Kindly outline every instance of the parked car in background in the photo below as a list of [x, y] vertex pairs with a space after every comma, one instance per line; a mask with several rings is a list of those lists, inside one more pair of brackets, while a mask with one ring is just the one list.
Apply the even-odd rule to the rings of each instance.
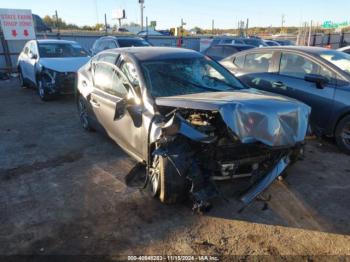
[[219, 64], [197, 52], [188, 49], [157, 47], [139, 47], [109, 50], [102, 52], [96, 56], [78, 72], [77, 90], [78, 90], [77, 102], [81, 123], [84, 129], [104, 129], [113, 140], [138, 161], [146, 165], [148, 179], [152, 194], [163, 202], [170, 204], [185, 198], [190, 193], [195, 203], [194, 209], [206, 208], [210, 198], [218, 194], [212, 180], [223, 180], [242, 177], [251, 177], [251, 187], [240, 197], [244, 204], [248, 204], [267, 187], [299, 156], [307, 129], [310, 108], [301, 102], [247, 88], [230, 73]]
[[338, 51], [314, 47], [272, 47], [268, 48], [255, 49], [236, 54], [222, 61], [222, 64], [248, 85], [255, 88], [291, 97], [299, 100], [307, 104], [312, 107], [311, 122], [311, 126], [316, 134], [336, 137], [335, 138], [340, 149], [347, 153], [350, 153], [350, 55]]
[[282, 45], [277, 42], [272, 40], [264, 40], [265, 43], [269, 46], [280, 46]]
[[40, 16], [36, 15], [37, 14], [32, 14], [35, 30], [36, 33], [41, 33], [52, 32], [52, 28], [50, 27], [46, 24], [45, 23]]
[[243, 43], [247, 45], [252, 45], [256, 47], [264, 47], [268, 46], [264, 41], [258, 38], [242, 38]]
[[164, 36], [163, 34], [157, 31], [152, 29], [147, 29], [149, 30], [144, 30], [137, 33], [137, 35], [142, 37], [149, 36]]
[[231, 55], [241, 51], [250, 49], [255, 48], [255, 46], [240, 44], [220, 44], [218, 45], [212, 46], [207, 49], [203, 52], [203, 54], [208, 56], [214, 60], [218, 61], [223, 59]]
[[73, 94], [77, 70], [83, 65], [88, 62], [90, 58], [87, 51], [80, 46], [77, 42], [60, 40], [32, 40], [25, 45], [19, 56], [17, 65], [21, 86], [32, 86], [38, 89], [38, 93], [41, 99], [45, 101], [55, 98], [59, 94]]
[[290, 40], [273, 40], [278, 43], [282, 46], [293, 46], [296, 44], [292, 41]]
[[130, 47], [151, 46], [151, 44], [144, 39], [139, 37], [125, 36], [107, 36], [99, 38], [95, 41], [91, 50], [90, 50], [92, 55], [95, 55], [102, 51], [110, 49], [128, 47]]
[[347, 46], [337, 49], [338, 51], [343, 52], [349, 54], [350, 54], [350, 46]]

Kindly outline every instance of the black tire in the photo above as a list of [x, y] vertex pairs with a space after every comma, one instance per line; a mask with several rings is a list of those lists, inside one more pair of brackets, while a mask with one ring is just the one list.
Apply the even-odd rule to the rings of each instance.
[[80, 121], [83, 128], [84, 129], [87, 131], [94, 131], [94, 129], [92, 125], [91, 126], [91, 122], [88, 110], [87, 103], [83, 96], [80, 94], [79, 93], [77, 100], [77, 105], [79, 116]]
[[189, 189], [190, 184], [187, 178], [187, 171], [189, 168], [191, 161], [190, 148], [184, 143], [179, 142], [168, 146], [168, 156], [159, 156], [158, 162], [159, 174], [159, 188], [152, 192], [153, 196], [159, 196], [160, 202], [167, 204], [172, 204], [180, 202], [186, 199], [188, 195]]
[[174, 166], [167, 157], [160, 157], [160, 188], [159, 197], [161, 202], [168, 204], [173, 204], [181, 201], [185, 199], [186, 191], [185, 192], [186, 186], [186, 177], [180, 176], [178, 172]]
[[46, 89], [44, 88], [42, 79], [40, 78], [38, 78], [36, 82], [37, 82], [36, 85], [38, 93], [39, 96], [42, 101], [49, 101], [53, 99], [53, 96], [47, 93]]
[[342, 119], [341, 119], [336, 128], [335, 135], [335, 139], [339, 149], [345, 153], [350, 155], [350, 114]]

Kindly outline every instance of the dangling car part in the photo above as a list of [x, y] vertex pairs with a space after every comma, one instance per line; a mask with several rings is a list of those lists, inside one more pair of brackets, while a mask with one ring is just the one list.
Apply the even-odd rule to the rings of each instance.
[[77, 101], [78, 105], [83, 101], [86, 107], [78, 106], [79, 111], [83, 127], [88, 126], [100, 127], [130, 155], [147, 166], [147, 179], [153, 196], [158, 197], [163, 203], [172, 203], [180, 201], [189, 195], [194, 200], [194, 209], [201, 211], [210, 207], [210, 199], [219, 195], [215, 181], [247, 177], [251, 182], [251, 186], [241, 198], [243, 204], [248, 204], [274, 181], [291, 163], [295, 162], [302, 151], [311, 108], [295, 100], [247, 88], [222, 66], [194, 51], [182, 49], [147, 47], [109, 50], [101, 53], [78, 71], [77, 88], [78, 92]]

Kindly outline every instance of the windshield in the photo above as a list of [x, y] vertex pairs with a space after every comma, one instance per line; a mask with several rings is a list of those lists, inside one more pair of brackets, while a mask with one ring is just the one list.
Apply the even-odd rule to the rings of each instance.
[[230, 91], [245, 88], [235, 77], [220, 65], [207, 58], [190, 58], [186, 59], [177, 59], [157, 61], [147, 62], [142, 63], [142, 67], [148, 87], [153, 97], [173, 96], [180, 95], [207, 92]]
[[150, 45], [146, 40], [140, 39], [118, 39], [119, 46], [122, 47], [135, 47], [150, 46]]
[[345, 53], [333, 50], [328, 50], [324, 51], [319, 54], [320, 56], [321, 57], [339, 68], [347, 73], [349, 73], [350, 75], [350, 55]]
[[79, 44], [61, 43], [40, 43], [38, 44], [40, 57], [45, 58], [53, 58], [72, 57], [87, 57], [88, 55], [87, 51], [82, 48]]

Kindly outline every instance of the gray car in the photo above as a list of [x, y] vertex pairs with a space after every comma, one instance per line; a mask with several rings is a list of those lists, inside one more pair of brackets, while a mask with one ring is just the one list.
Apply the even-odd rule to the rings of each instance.
[[307, 104], [312, 107], [312, 112], [310, 121], [313, 131], [318, 135], [322, 135], [334, 137], [340, 149], [347, 153], [350, 153], [350, 55], [342, 52], [322, 48], [310, 47], [272, 47], [251, 50], [236, 54], [228, 58], [224, 59], [221, 63], [238, 77], [247, 85], [262, 90], [272, 92], [297, 99]]
[[151, 44], [144, 39], [140, 37], [126, 36], [106, 36], [98, 39], [94, 42], [93, 46], [90, 51], [92, 55], [95, 55], [100, 52], [105, 50], [117, 48], [130, 47], [132, 47], [151, 46]]
[[177, 48], [138, 47], [133, 48], [123, 48], [105, 51], [96, 56], [78, 72], [77, 91], [78, 89], [77, 104], [82, 125], [86, 130], [102, 129], [130, 155], [147, 168], [147, 178], [153, 195], [166, 203], [172, 203], [184, 198], [189, 193], [193, 197], [196, 209], [207, 208], [209, 199], [218, 194], [212, 180], [227, 180], [245, 177], [250, 177], [251, 186], [240, 198], [246, 205], [250, 202], [269, 185], [292, 163], [296, 160], [301, 152], [305, 135], [307, 130], [310, 108], [301, 102], [247, 88], [221, 65], [195, 51]]

